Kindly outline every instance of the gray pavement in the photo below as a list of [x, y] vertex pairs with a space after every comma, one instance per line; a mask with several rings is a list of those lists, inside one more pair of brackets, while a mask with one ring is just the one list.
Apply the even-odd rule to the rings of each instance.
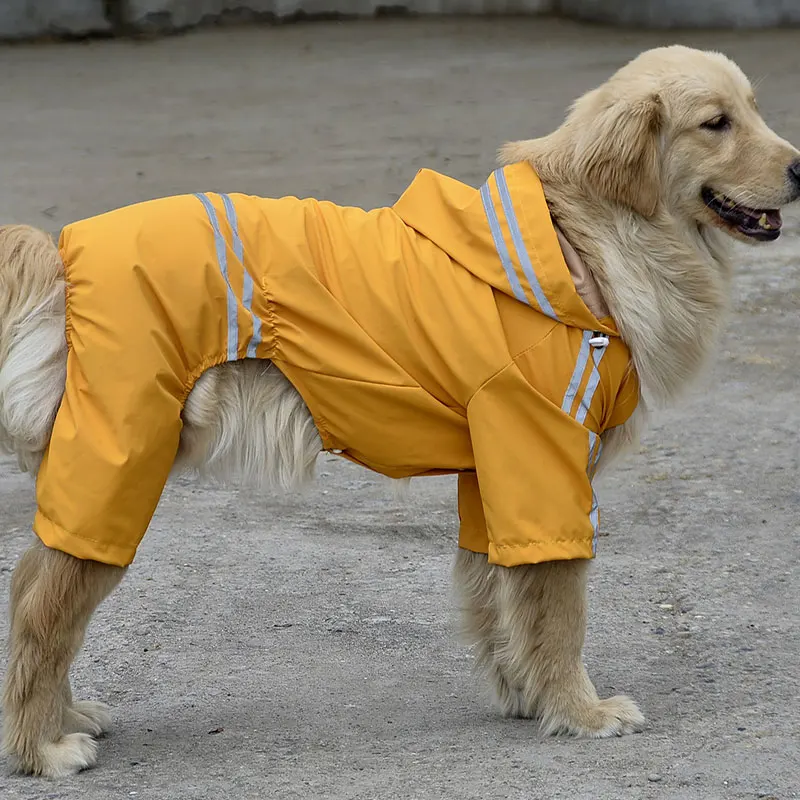
[[[600, 484], [604, 532], [592, 580], [587, 664], [600, 693], [629, 692], [650, 721], [644, 733], [611, 741], [540, 740], [529, 722], [499, 719], [456, 636], [449, 575], [456, 539], [455, 488], [452, 478], [416, 480], [404, 501], [379, 477], [327, 456], [319, 460], [320, 483], [302, 495], [261, 497], [180, 479], [169, 488], [128, 578], [96, 616], [75, 669], [76, 695], [110, 702], [115, 722], [96, 769], [60, 783], [0, 776], [2, 799], [181, 800], [272, 798], [507, 798], [619, 800], [646, 798], [794, 798], [800, 796], [798, 463], [800, 302], [800, 209], [788, 213], [783, 237], [771, 247], [737, 249], [736, 307], [712, 369], [677, 409], [659, 414], [639, 450]], [[117, 42], [0, 48], [0, 220], [32, 222], [50, 229], [123, 203], [181, 191], [221, 190], [318, 196], [368, 207], [393, 202], [420, 166], [429, 166], [477, 185], [493, 167], [493, 149], [504, 140], [545, 133], [558, 125], [566, 105], [644, 47], [675, 41], [723, 49], [759, 83], [759, 102], [770, 124], [800, 144], [799, 33], [791, 32], [651, 34], [520, 19], [327, 23], [203, 32], [154, 42]], [[28, 539], [33, 509], [32, 484], [6, 460], [0, 463], [0, 622], [5, 623], [9, 573]]]

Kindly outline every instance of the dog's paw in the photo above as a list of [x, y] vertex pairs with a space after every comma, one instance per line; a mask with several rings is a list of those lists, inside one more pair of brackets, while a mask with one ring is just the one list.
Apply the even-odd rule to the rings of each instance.
[[76, 701], [64, 711], [64, 719], [63, 728], [65, 733], [83, 733], [88, 734], [96, 738], [108, 731], [111, 725], [111, 718], [106, 705], [102, 703], [93, 701]]
[[86, 733], [72, 733], [62, 737], [58, 742], [42, 745], [33, 760], [29, 763], [25, 760], [18, 759], [15, 765], [17, 771], [56, 779], [70, 776], [95, 765], [97, 757], [97, 750], [98, 746], [96, 740]]
[[594, 738], [605, 738], [629, 734], [641, 731], [644, 726], [645, 718], [635, 702], [626, 696], [620, 695], [600, 700], [597, 706], [595, 725], [590, 728], [585, 735]]
[[568, 713], [550, 715], [542, 718], [542, 731], [545, 735], [564, 734], [582, 738], [606, 738], [634, 733], [643, 730], [645, 718], [634, 701], [622, 694], [590, 704], [578, 709], [573, 709]]

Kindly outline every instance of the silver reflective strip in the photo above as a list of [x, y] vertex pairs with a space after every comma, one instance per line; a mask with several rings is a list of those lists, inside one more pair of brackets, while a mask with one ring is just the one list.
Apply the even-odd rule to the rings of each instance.
[[[591, 481], [602, 450], [602, 441], [599, 441], [599, 436], [592, 431], [589, 431], [589, 454], [587, 468], [587, 472], [590, 476]], [[599, 533], [599, 506], [597, 496], [592, 486], [592, 503], [589, 516], [593, 531], [592, 548], [592, 554], [596, 555], [597, 540]]]
[[[229, 195], [223, 193], [219, 195], [222, 198], [227, 220], [232, 230], [232, 236], [233, 250], [236, 257], [240, 262], [243, 261], [243, 245], [238, 230], [238, 221], [234, 205]], [[249, 276], [246, 275], [245, 284]], [[252, 286], [252, 279], [249, 284]], [[252, 288], [251, 289], [251, 298], [252, 296]]]
[[[583, 424], [589, 411], [601, 377], [599, 367], [607, 347], [591, 347], [590, 340], [595, 336], [593, 331], [584, 331], [581, 346], [574, 371], [562, 403], [562, 410], [569, 415], [576, 394], [591, 355], [592, 368], [575, 416], [576, 421]], [[586, 473], [590, 482], [592, 497], [589, 517], [593, 532], [592, 545], [592, 554], [595, 555], [599, 530], [599, 505], [592, 481], [602, 448], [600, 437], [593, 430], [588, 430], [588, 449]]]
[[600, 378], [599, 365], [606, 351], [606, 348], [592, 348], [592, 370], [575, 416], [577, 421], [583, 424], [589, 410], [596, 390], [600, 382]]
[[[599, 436], [593, 431], [589, 430], [588, 433], [589, 438], [588, 442], [589, 444], [588, 448], [587, 465], [586, 471], [591, 481], [592, 473], [592, 469], [594, 458], [594, 450]], [[593, 506], [594, 504], [594, 497], [593, 499]]]
[[504, 240], [497, 215], [491, 197], [488, 182], [481, 187], [480, 193], [487, 219], [496, 249], [502, 265], [505, 271], [515, 297], [520, 301], [530, 305], [527, 299], [514, 269], [512, 261]]
[[599, 507], [597, 497], [593, 488], [592, 490], [592, 507], [590, 513], [590, 521], [593, 527], [592, 550], [592, 554], [596, 556], [597, 542], [599, 534]]
[[252, 312], [252, 304], [254, 288], [254, 282], [244, 264], [243, 255], [243, 246], [238, 229], [238, 221], [234, 205], [228, 194], [221, 194], [228, 222], [232, 230], [233, 250], [236, 257], [242, 265], [244, 276], [242, 301], [246, 310], [251, 317], [253, 326], [253, 334], [247, 347], [246, 355], [250, 358], [256, 358], [256, 349], [261, 340], [261, 319]]
[[587, 475], [592, 463], [594, 454], [594, 450], [598, 437], [598, 436], [594, 431], [588, 430], [589, 442], [587, 462]]
[[238, 359], [238, 334], [237, 301], [229, 280], [227, 265], [227, 246], [220, 229], [216, 211], [209, 199], [204, 194], [196, 193], [195, 195], [202, 203], [209, 218], [214, 236], [218, 266], [227, 286], [227, 357], [230, 362]]
[[497, 169], [494, 173], [502, 206], [517, 256], [532, 291], [542, 312], [558, 322], [558, 318], [540, 284], [528, 254], [514, 209], [507, 183], [502, 169]]
[[563, 399], [561, 408], [563, 412], [569, 415], [577, 392], [589, 359], [590, 349], [589, 339], [592, 337], [593, 333], [589, 331], [584, 331], [581, 346], [573, 373]]

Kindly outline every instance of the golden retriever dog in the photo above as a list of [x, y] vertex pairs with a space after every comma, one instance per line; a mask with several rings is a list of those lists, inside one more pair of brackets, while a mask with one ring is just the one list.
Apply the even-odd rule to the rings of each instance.
[[[740, 69], [723, 55], [676, 46], [646, 51], [573, 105], [562, 126], [546, 137], [508, 144], [499, 151], [502, 164], [529, 161], [540, 177], [552, 218], [589, 270], [629, 350], [642, 390], [642, 401], [629, 421], [604, 433], [603, 466], [635, 439], [646, 408], [671, 400], [699, 370], [712, 349], [729, 303], [731, 269], [725, 249], [729, 238], [754, 243], [775, 240], [781, 229], [780, 208], [800, 197], [800, 153], [768, 127], [760, 116], [750, 83]], [[565, 560], [507, 567], [490, 563], [486, 555], [460, 549], [455, 560], [455, 578], [469, 639], [494, 689], [502, 714], [535, 719], [544, 733], [606, 738], [640, 730], [645, 720], [636, 704], [624, 695], [600, 700], [581, 660], [587, 617], [587, 559]], [[125, 569], [71, 556], [37, 542], [23, 555], [14, 572], [11, 592], [9, 658], [3, 698], [3, 745], [16, 771], [54, 777], [64, 776], [95, 765], [98, 737], [108, 728], [109, 716], [101, 703], [73, 700], [68, 673], [92, 613], [123, 577]], [[45, 452], [65, 386], [65, 278], [58, 250], [46, 233], [20, 225], [0, 228], [0, 443], [34, 474]], [[211, 368], [200, 376], [185, 403], [177, 469], [189, 467], [230, 481], [231, 475], [287, 486], [309, 478], [322, 442], [306, 406], [292, 384], [276, 368], [246, 359]]]

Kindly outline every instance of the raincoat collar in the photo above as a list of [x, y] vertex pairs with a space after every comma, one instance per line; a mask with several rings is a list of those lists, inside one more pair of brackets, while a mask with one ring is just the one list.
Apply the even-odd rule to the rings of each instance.
[[523, 162], [495, 170], [479, 190], [430, 170], [421, 170], [393, 207], [405, 223], [426, 237], [478, 278], [557, 321], [573, 327], [620, 336], [611, 318], [598, 319], [582, 300], [566, 262], [550, 214], [539, 177], [529, 163]]

